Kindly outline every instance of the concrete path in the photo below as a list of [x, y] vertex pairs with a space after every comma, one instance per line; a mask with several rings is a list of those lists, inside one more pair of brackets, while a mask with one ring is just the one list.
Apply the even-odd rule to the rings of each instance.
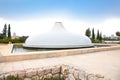
[[3, 56], [10, 55], [11, 52], [13, 47], [13, 44], [0, 44], [0, 56]]
[[108, 77], [106, 78], [111, 78], [113, 80], [120, 80], [120, 50], [111, 50], [113, 51], [109, 51], [99, 52], [93, 53], [81, 55], [68, 56], [64, 57], [51, 58], [43, 59], [30, 60], [22, 61], [12, 62], [0, 63], [0, 73], [8, 72], [10, 71], [21, 70], [29, 68], [35, 68], [45, 66], [49, 66], [61, 64], [67, 64], [80, 67], [82, 69], [89, 72], [97, 74], [103, 74], [101, 75]]

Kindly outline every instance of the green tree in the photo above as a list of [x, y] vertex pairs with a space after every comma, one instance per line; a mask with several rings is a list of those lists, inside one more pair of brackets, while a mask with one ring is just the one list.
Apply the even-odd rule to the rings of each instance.
[[10, 23], [8, 26], [8, 38], [11, 38], [11, 32]]
[[98, 29], [97, 34], [97, 40], [101, 39], [100, 38], [100, 34]]
[[120, 32], [117, 31], [116, 33], [117, 34], [115, 35], [120, 37]]
[[8, 43], [12, 40], [9, 38], [5, 38], [1, 40], [0, 43]]
[[92, 42], [95, 42], [95, 38], [94, 27], [92, 30]]
[[117, 37], [118, 35], [118, 40], [120, 40], [120, 32], [117, 31], [116, 34]]
[[100, 33], [99, 38], [99, 39], [101, 43], [103, 38], [102, 37], [102, 33]]
[[85, 35], [89, 37], [90, 39], [91, 33], [90, 28], [88, 28], [85, 33]]
[[6, 38], [7, 36], [7, 25], [5, 23], [3, 30], [3, 38]]
[[0, 40], [4, 38], [3, 34], [1, 32], [0, 35]]

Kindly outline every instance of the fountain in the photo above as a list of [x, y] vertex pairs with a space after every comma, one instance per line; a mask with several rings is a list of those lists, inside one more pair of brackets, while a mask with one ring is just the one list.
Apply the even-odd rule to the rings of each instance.
[[33, 36], [28, 37], [24, 44], [23, 43], [23, 47], [30, 48], [54, 48], [52, 49], [57, 48], [57, 49], [60, 48], [75, 48], [88, 47], [92, 47], [93, 45], [91, 42], [91, 41], [87, 36], [74, 34], [66, 30], [63, 25], [62, 22], [55, 22], [53, 29], [47, 33], [36, 36], [31, 37]]

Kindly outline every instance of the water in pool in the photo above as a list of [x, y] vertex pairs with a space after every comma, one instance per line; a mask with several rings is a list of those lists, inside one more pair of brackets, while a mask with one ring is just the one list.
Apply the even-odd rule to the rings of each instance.
[[[66, 50], [64, 49], [40, 49], [28, 48], [23, 48], [23, 46], [21, 45], [14, 45], [12, 52], [13, 53], [19, 53], [26, 52], [30, 52], [43, 51], [50, 51], [53, 50], [51, 51], [56, 50]], [[94, 48], [103, 47], [110, 46], [108, 45], [95, 45]], [[79, 49], [87, 49], [85, 48], [76, 48]], [[91, 48], [90, 46], [89, 48]], [[92, 46], [92, 48], [93, 48], [93, 47]], [[75, 49], [75, 48], [74, 47], [74, 49]]]

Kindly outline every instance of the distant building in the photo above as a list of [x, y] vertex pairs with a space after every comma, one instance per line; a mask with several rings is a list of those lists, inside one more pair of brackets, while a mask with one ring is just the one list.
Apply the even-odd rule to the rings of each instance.
[[14, 31], [12, 38], [13, 39], [18, 39], [19, 37], [19, 35], [18, 37]]
[[112, 34], [111, 36], [107, 37], [105, 35], [103, 36], [104, 42], [104, 43], [108, 43], [113, 44], [120, 43], [119, 37], [116, 36]]
[[110, 37], [112, 40], [117, 40], [118, 38], [118, 37], [112, 34]]

